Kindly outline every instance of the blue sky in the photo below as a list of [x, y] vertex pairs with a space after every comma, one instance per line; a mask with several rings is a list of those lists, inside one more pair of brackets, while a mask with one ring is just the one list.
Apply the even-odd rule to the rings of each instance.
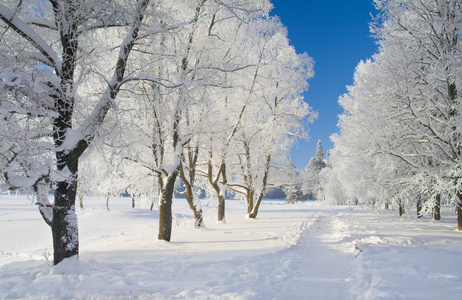
[[287, 27], [290, 41], [298, 53], [307, 52], [315, 61], [315, 77], [309, 81], [309, 90], [305, 94], [305, 99], [318, 114], [318, 118], [309, 127], [309, 141], [299, 141], [292, 153], [292, 159], [296, 167], [303, 169], [315, 153], [317, 142], [320, 138], [325, 152], [333, 146], [329, 138], [333, 133], [338, 132], [337, 123], [339, 114], [343, 113], [338, 103], [338, 97], [346, 92], [346, 86], [353, 83], [354, 69], [360, 61], [371, 57], [376, 52], [377, 47], [369, 31], [369, 24], [372, 20], [371, 14], [375, 16], [376, 12], [372, 0], [343, 1], [339, 0], [272, 0], [274, 7], [272, 14], [279, 16], [283, 24]]

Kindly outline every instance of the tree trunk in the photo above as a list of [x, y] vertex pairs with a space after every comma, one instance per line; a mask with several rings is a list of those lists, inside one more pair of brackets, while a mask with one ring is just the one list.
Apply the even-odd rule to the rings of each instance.
[[217, 194], [218, 198], [218, 222], [221, 222], [225, 220], [225, 196], [226, 192], [221, 189], [218, 182], [221, 175], [223, 179], [221, 184], [225, 188], [227, 184], [226, 169], [226, 165], [223, 158], [217, 176], [215, 180], [213, 178], [213, 169], [211, 161], [212, 155], [210, 152], [210, 159], [208, 163], [208, 176], [209, 182]]
[[417, 218], [422, 218], [422, 208], [423, 210], [422, 203], [422, 199], [419, 198], [417, 201]]
[[166, 178], [165, 182], [165, 186], [163, 188], [161, 193], [161, 197], [159, 205], [159, 225], [158, 240], [171, 241], [172, 223], [172, 201], [174, 189], [175, 182], [178, 174], [178, 170], [176, 170]]
[[80, 196], [79, 199], [80, 210], [84, 210], [83, 201], [83, 196]]
[[132, 208], [135, 208], [135, 197], [132, 197]]
[[436, 195], [436, 200], [435, 204], [433, 208], [433, 219], [436, 220], [440, 220], [441, 218], [440, 209], [440, 205], [441, 201], [440, 198], [440, 194]]
[[457, 214], [458, 226], [458, 230], [461, 231], [462, 231], [462, 209], [461, 205], [458, 205], [457, 208]]
[[[194, 182], [195, 172], [189, 172], [189, 181], [183, 169], [183, 164], [180, 164], [179, 175], [184, 184], [186, 188], [186, 199], [188, 203], [190, 208], [193, 212], [195, 220], [195, 228], [203, 228], [204, 226], [202, 209], [199, 203], [196, 203], [197, 199], [196, 200], [193, 191], [193, 186], [192, 186]], [[194, 164], [190, 164], [190, 166], [195, 166], [195, 162]]]
[[202, 209], [198, 209], [195, 203], [195, 201], [192, 188], [190, 184], [185, 182], [188, 182], [186, 181], [182, 181], [185, 183], [186, 189], [186, 199], [189, 205], [189, 206], [193, 212], [195, 220], [195, 228], [203, 228], [204, 226]]
[[457, 208], [457, 212], [458, 230], [461, 231], [462, 231], [462, 194], [458, 193], [457, 195], [458, 197], [458, 201], [456, 202]]
[[[54, 192], [53, 217], [52, 222], [52, 230], [54, 253], [54, 265], [58, 264], [63, 260], [79, 254], [79, 239], [77, 217], [75, 210], [78, 180], [78, 159], [89, 145], [84, 141], [80, 141], [73, 150], [69, 152], [65, 150], [56, 152], [57, 168], [57, 173], [63, 178], [56, 182], [56, 186]], [[67, 121], [70, 116], [66, 114], [64, 118], [56, 118], [54, 121], [54, 139], [56, 147], [60, 147], [65, 138], [65, 132], [69, 129]]]
[[225, 219], [225, 198], [221, 195], [219, 193], [218, 198], [218, 222], [223, 222]]
[[260, 205], [266, 189], [268, 179], [271, 156], [269, 153], [266, 157], [265, 168], [264, 173], [265, 171], [262, 181], [262, 187], [258, 196], [258, 199], [249, 215], [249, 218], [256, 218], [259, 208]]
[[246, 197], [247, 199], [248, 209], [247, 213], [248, 213], [250, 217], [251, 212], [252, 214], [254, 199], [254, 191], [250, 189], [248, 190], [247, 191]]
[[75, 211], [75, 203], [77, 182], [74, 174], [74, 180], [68, 181], [58, 181], [54, 194], [54, 198], [52, 226], [52, 230], [54, 253], [54, 264], [56, 265], [66, 258], [78, 255], [79, 253], [79, 240], [77, 218]]
[[399, 216], [403, 216], [405, 213], [405, 211], [403, 203], [400, 201], [399, 204]]
[[264, 192], [260, 192], [259, 196], [252, 211], [249, 214], [249, 218], [251, 218], [255, 219], [258, 213], [259, 207], [261, 203], [263, 196]]
[[106, 205], [107, 211], [110, 211], [109, 205], [109, 201], [110, 195], [108, 192], [106, 200]]

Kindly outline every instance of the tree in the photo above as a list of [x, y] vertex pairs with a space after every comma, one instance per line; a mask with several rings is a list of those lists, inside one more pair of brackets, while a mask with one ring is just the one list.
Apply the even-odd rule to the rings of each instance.
[[319, 199], [322, 193], [322, 188], [320, 182], [319, 176], [321, 171], [326, 167], [326, 163], [324, 161], [324, 156], [323, 149], [321, 144], [321, 140], [318, 140], [317, 145], [316, 153], [315, 157], [311, 158], [304, 172], [304, 182], [303, 186], [304, 194], [312, 194], [313, 199]]
[[[358, 186], [367, 180], [369, 190], [374, 189], [370, 198], [375, 204], [378, 199], [385, 204], [390, 199], [398, 206], [408, 206], [420, 201], [424, 211], [432, 211], [434, 207], [439, 207], [439, 202], [452, 202], [459, 212], [460, 205], [459, 194], [460, 146], [460, 129], [458, 125], [460, 102], [458, 90], [461, 61], [456, 53], [460, 52], [461, 9], [459, 1], [376, 1], [377, 8], [382, 11], [372, 29], [380, 44], [379, 53], [373, 56], [373, 60], [359, 65], [355, 75], [355, 83], [341, 100], [345, 112], [340, 120], [341, 134], [336, 140], [334, 155], [342, 155], [352, 165], [353, 160], [359, 163], [352, 171], [358, 173], [357, 177], [353, 176], [355, 183], [344, 182], [343, 186], [347, 189], [353, 186], [358, 194]], [[353, 153], [360, 154], [354, 159]]]
[[[3, 100], [14, 99], [14, 109], [7, 109], [5, 121], [13, 126], [18, 115], [31, 117], [45, 129], [40, 136], [47, 139], [47, 143], [36, 156], [28, 155], [27, 161], [21, 162], [17, 149], [6, 149], [8, 159], [2, 163], [3, 180], [9, 189], [25, 186], [43, 187], [50, 185], [54, 192], [54, 200], [52, 206], [42, 199], [38, 203], [52, 209], [51, 229], [53, 234], [54, 260], [55, 265], [66, 258], [79, 254], [79, 243], [75, 201], [78, 178], [78, 160], [98, 135], [102, 124], [111, 108], [115, 106], [115, 101], [123, 85], [136, 80], [160, 82], [158, 78], [141, 76], [138, 68], [131, 69], [131, 54], [143, 38], [178, 27], [174, 24], [158, 24], [153, 16], [159, 11], [147, 0], [125, 2], [107, 1], [90, 2], [82, 1], [53, 1], [37, 2], [20, 1], [16, 7], [0, 4], [0, 18], [3, 23], [2, 45], [8, 58], [15, 58], [12, 65], [1, 67]], [[37, 86], [24, 94], [24, 87], [13, 83], [19, 78], [24, 79], [25, 73], [33, 73], [27, 80], [29, 85], [33, 83]], [[21, 121], [23, 136], [32, 133], [25, 123]], [[79, 91], [84, 86], [92, 97], [82, 97]], [[24, 171], [41, 162], [36, 172]], [[31, 112], [38, 107], [42, 107], [42, 113], [36, 114]], [[103, 84], [94, 88], [90, 79]], [[34, 90], [40, 91], [41, 97], [37, 98]], [[29, 50], [26, 55], [19, 55], [25, 49]], [[21, 108], [21, 102], [27, 103], [28, 107]], [[151, 26], [144, 26], [145, 22], [151, 22]], [[45, 193], [37, 193], [40, 199]], [[35, 139], [36, 144], [40, 144], [40, 139]]]
[[278, 166], [272, 162], [282, 161], [295, 138], [303, 135], [303, 123], [314, 118], [315, 114], [311, 112], [309, 107], [302, 99], [301, 94], [307, 87], [307, 79], [312, 76], [312, 60], [306, 55], [297, 55], [292, 47], [288, 43], [286, 31], [278, 20], [268, 19], [255, 22], [252, 35], [258, 48], [257, 52], [259, 64], [256, 68], [253, 79], [249, 84], [245, 115], [240, 128], [236, 135], [235, 142], [238, 151], [234, 181], [227, 186], [246, 197], [248, 206], [248, 217], [255, 218], [267, 187], [275, 184], [270, 184], [272, 169]]
[[306, 194], [303, 193], [302, 189], [303, 177], [301, 173], [295, 166], [292, 161], [289, 161], [288, 168], [284, 173], [286, 180], [285, 184], [280, 185], [283, 189], [286, 196], [286, 203], [294, 203], [298, 201], [304, 201], [308, 199]]
[[152, 48], [146, 47], [143, 51], [149, 53], [157, 52], [162, 53], [144, 69], [153, 76], [160, 77], [171, 82], [185, 82], [177, 87], [146, 83], [136, 85], [133, 89], [134, 97], [143, 99], [142, 104], [135, 101], [128, 101], [120, 117], [122, 124], [121, 132], [127, 137], [116, 141], [114, 148], [121, 148], [119, 157], [123, 157], [125, 168], [141, 168], [156, 180], [152, 181], [159, 191], [159, 230], [158, 239], [170, 241], [172, 228], [172, 213], [171, 209], [174, 186], [178, 175], [186, 187], [186, 199], [194, 213], [197, 227], [203, 227], [202, 210], [195, 186], [199, 167], [204, 165], [200, 156], [206, 156], [208, 143], [222, 126], [214, 114], [223, 107], [223, 95], [215, 94], [214, 89], [231, 89], [224, 78], [247, 67], [249, 63], [242, 46], [245, 42], [245, 37], [241, 33], [237, 38], [229, 33], [235, 32], [240, 26], [245, 27], [249, 20], [262, 18], [266, 13], [266, 1], [230, 6], [222, 2], [213, 2], [199, 1], [193, 6], [185, 2], [180, 14], [171, 17], [174, 21], [180, 23], [193, 18], [191, 22], [173, 34], [162, 34], [152, 38]]

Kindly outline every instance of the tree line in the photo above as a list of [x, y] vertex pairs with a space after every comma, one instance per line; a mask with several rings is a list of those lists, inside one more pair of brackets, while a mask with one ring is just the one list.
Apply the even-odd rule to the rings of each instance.
[[[159, 226], [158, 239], [170, 241], [172, 226], [172, 196], [178, 177], [184, 183], [187, 201], [194, 212], [197, 227], [203, 226], [202, 210], [197, 191], [205, 188], [219, 200], [218, 220], [224, 220], [226, 192], [231, 190], [244, 196], [248, 204], [247, 215], [256, 218], [263, 195], [267, 188], [291, 184], [284, 175], [291, 170], [287, 155], [296, 138], [307, 136], [303, 128], [317, 116], [303, 100], [302, 94], [307, 88], [307, 79], [313, 76], [313, 62], [307, 54], [297, 54], [288, 41], [286, 29], [277, 18], [269, 15], [272, 6], [269, 1], [185, 0], [88, 1], [82, 0], [31, 1], [6, 1], [0, 5], [0, 121], [1, 125], [0, 164], [1, 190], [30, 188], [35, 192], [40, 213], [52, 230], [55, 264], [79, 253], [78, 225], [75, 204], [77, 196], [91, 193], [120, 194], [127, 192], [131, 195], [148, 197], [159, 208]], [[51, 190], [53, 201], [47, 197]]]
[[461, 138], [462, 103], [460, 94], [462, 63], [461, 49], [462, 15], [461, 2], [456, 0], [376, 0], [375, 4], [380, 13], [370, 26], [379, 47], [377, 53], [369, 60], [360, 63], [356, 69], [353, 84], [339, 101], [344, 110], [339, 121], [340, 134], [332, 136], [335, 144], [330, 156], [329, 167], [324, 170], [322, 175], [327, 197], [341, 203], [351, 201], [379, 206], [391, 206], [399, 209], [400, 213], [410, 206], [416, 207], [419, 217], [430, 212], [436, 220], [440, 218], [440, 206], [447, 205], [454, 207], [458, 215], [458, 228], [462, 231], [462, 189], [461, 170], [462, 147]]

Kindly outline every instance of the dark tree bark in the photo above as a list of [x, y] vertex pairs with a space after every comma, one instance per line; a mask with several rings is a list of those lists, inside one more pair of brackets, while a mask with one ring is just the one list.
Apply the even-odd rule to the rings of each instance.
[[189, 206], [193, 212], [195, 220], [195, 228], [203, 228], [204, 226], [202, 209], [198, 209], [194, 203], [193, 194], [192, 188], [190, 184], [183, 181], [185, 183], [186, 189], [186, 199], [189, 205]]
[[462, 231], [462, 206], [459, 204], [457, 207], [457, 214], [458, 226], [458, 230]]
[[441, 198], [439, 193], [437, 196], [436, 194], [436, 199], [435, 204], [433, 208], [433, 212], [432, 215], [434, 220], [439, 220], [441, 219], [440, 208]]
[[195, 228], [202, 228], [205, 226], [203, 220], [203, 215], [202, 208], [197, 206], [195, 202], [198, 199], [194, 199], [193, 188], [195, 180], [196, 172], [196, 168], [199, 151], [199, 148], [196, 146], [193, 151], [192, 149], [188, 149], [187, 161], [187, 165], [189, 169], [185, 173], [183, 161], [180, 165], [179, 171], [179, 175], [181, 179], [185, 185], [186, 189], [186, 199], [190, 207], [193, 212], [195, 220]]
[[212, 158], [212, 154], [210, 151], [210, 158], [208, 164], [208, 178], [209, 182], [215, 191], [218, 197], [218, 221], [222, 223], [225, 219], [225, 196], [220, 188], [219, 183], [220, 175], [222, 178], [222, 182], [220, 183], [224, 186], [228, 185], [227, 184], [226, 169], [226, 165], [223, 158], [217, 175], [215, 179], [213, 177], [213, 168], [211, 160]]
[[174, 190], [175, 182], [179, 171], [175, 171], [165, 179], [165, 185], [161, 193], [161, 197], [159, 205], [159, 225], [158, 240], [162, 240], [169, 241], [171, 240], [172, 226], [172, 202]]
[[246, 194], [247, 202], [248, 206], [247, 213], [248, 214], [250, 215], [253, 209], [254, 197], [254, 191], [250, 189], [248, 189]]
[[398, 205], [399, 205], [399, 216], [403, 216], [405, 213], [405, 211], [404, 204], [400, 201]]
[[75, 210], [75, 204], [77, 188], [78, 166], [78, 158], [87, 147], [81, 146], [77, 146], [68, 156], [61, 152], [57, 152], [58, 160], [58, 171], [65, 172], [65, 167], [69, 172], [66, 180], [57, 181], [54, 193], [53, 218], [52, 223], [52, 231], [54, 251], [54, 265], [65, 259], [79, 254], [79, 239], [77, 217]]
[[457, 209], [457, 216], [458, 226], [458, 230], [462, 231], [462, 194], [460, 193], [457, 194], [458, 200], [456, 205], [457, 205], [456, 211]]
[[[114, 70], [114, 75], [100, 101], [94, 108], [85, 127], [80, 129], [83, 136], [75, 145], [67, 145], [63, 147], [69, 131], [74, 129], [72, 123], [75, 101], [74, 94], [76, 89], [74, 80], [79, 48], [79, 29], [87, 20], [79, 11], [84, 2], [67, 0], [50, 0], [53, 9], [54, 21], [59, 34], [60, 46], [59, 53], [55, 53], [53, 49], [35, 32], [25, 23], [2, 5], [0, 13], [0, 19], [38, 50], [45, 58], [49, 67], [53, 69], [60, 82], [55, 85], [50, 84], [51, 91], [49, 95], [54, 102], [54, 110], [57, 115], [52, 118], [53, 128], [53, 138], [55, 150], [57, 176], [62, 176], [55, 181], [53, 212], [51, 223], [54, 251], [54, 265], [68, 258], [79, 254], [79, 238], [75, 205], [78, 175], [78, 160], [88, 147], [94, 138], [97, 130], [104, 120], [113, 102], [117, 96], [125, 75], [128, 58], [138, 36], [145, 10], [150, 0], [140, 0], [137, 5], [136, 12], [129, 30], [120, 51]], [[40, 59], [37, 65], [42, 64]]]
[[107, 211], [110, 211], [109, 202], [110, 195], [108, 192], [106, 199], [106, 207]]
[[417, 210], [417, 218], [422, 218], [422, 208], [423, 210], [422, 203], [422, 199], [420, 198], [418, 199], [417, 200], [417, 204], [416, 202]]

